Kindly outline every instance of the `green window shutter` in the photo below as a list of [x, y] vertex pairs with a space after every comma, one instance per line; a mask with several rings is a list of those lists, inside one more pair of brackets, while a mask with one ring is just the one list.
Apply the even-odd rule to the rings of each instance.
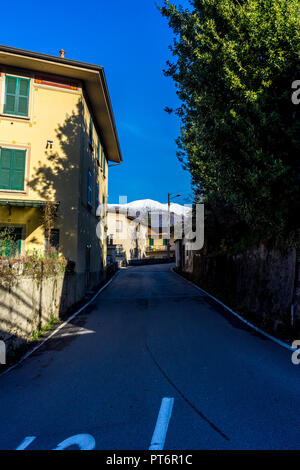
[[14, 114], [16, 109], [17, 95], [17, 78], [15, 77], [6, 76], [6, 87], [5, 100], [4, 113], [10, 114]]
[[7, 149], [2, 148], [0, 152], [0, 189], [10, 189], [11, 167], [12, 164], [13, 150]]
[[5, 104], [4, 109], [4, 113], [17, 115], [24, 116], [28, 116], [29, 101], [30, 81], [29, 79], [22, 78], [18, 77], [6, 76]]
[[[0, 228], [0, 255], [10, 257], [18, 255], [21, 253], [22, 233], [22, 228], [9, 226], [5, 226], [7, 227]], [[8, 229], [8, 233], [4, 232]]]
[[11, 189], [16, 190], [24, 190], [25, 165], [26, 153], [24, 150], [14, 150], [13, 153], [12, 169], [11, 180]]
[[163, 246], [167, 246], [167, 239], [163, 239]]
[[5, 100], [4, 113], [17, 115], [24, 116], [28, 115], [29, 102], [30, 80], [18, 77], [6, 76], [6, 87]]
[[26, 159], [26, 150], [20, 150], [8, 149], [2, 148], [0, 154], [0, 189], [17, 190], [24, 190], [25, 165]]
[[11, 245], [10, 248], [10, 252], [8, 256], [16, 256], [21, 254], [21, 249], [22, 233], [22, 229], [17, 227], [13, 229]]
[[17, 113], [19, 115], [26, 116], [28, 115], [29, 95], [30, 83], [29, 79], [27, 79], [19, 78], [18, 96]]
[[154, 245], [154, 240], [155, 239], [151, 238], [149, 240], [149, 245], [152, 246]]

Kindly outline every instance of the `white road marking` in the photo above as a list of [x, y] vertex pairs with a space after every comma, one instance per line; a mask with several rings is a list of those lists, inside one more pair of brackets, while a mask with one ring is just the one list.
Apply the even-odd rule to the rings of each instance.
[[67, 332], [59, 334], [58, 337], [60, 338], [70, 336], [75, 336], [87, 334], [92, 334], [96, 333], [95, 331], [83, 328], [77, 328], [73, 327], [75, 328], [70, 328]]
[[40, 343], [27, 353], [15, 364], [1, 373], [0, 376], [5, 374], [9, 372], [15, 368], [19, 365], [26, 359], [30, 356], [37, 350], [47, 341], [52, 337], [72, 320], [80, 313], [89, 305], [93, 302], [100, 293], [112, 282], [114, 278], [118, 275], [119, 271], [117, 271], [105, 285], [99, 289], [99, 291], [82, 307], [72, 315], [64, 322], [61, 324], [48, 336]]
[[171, 416], [174, 402], [174, 398], [164, 397], [162, 401], [157, 420], [151, 443], [149, 450], [163, 450], [167, 432], [169, 423]]
[[58, 445], [54, 450], [63, 450], [69, 447], [74, 445], [78, 446], [80, 450], [92, 450], [94, 449], [96, 444], [93, 436], [89, 434], [77, 434], [66, 439], [60, 443]]
[[223, 303], [218, 299], [203, 289], [201, 288], [191, 281], [190, 281], [183, 276], [182, 276], [175, 271], [174, 268], [170, 268], [171, 271], [177, 275], [182, 279], [191, 284], [196, 288], [206, 295], [214, 300], [224, 308], [244, 323], [248, 325], [248, 326], [269, 339], [274, 342], [288, 350], [293, 352], [298, 350], [284, 342], [267, 333], [246, 320], [244, 318], [234, 311], [229, 307]]
[[16, 450], [25, 450], [36, 438], [36, 436], [29, 436], [25, 438], [22, 442], [17, 448]]

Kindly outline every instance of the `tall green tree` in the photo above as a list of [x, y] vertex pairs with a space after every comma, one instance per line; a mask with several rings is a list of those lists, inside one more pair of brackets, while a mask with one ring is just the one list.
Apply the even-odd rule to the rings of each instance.
[[235, 242], [242, 234], [251, 234], [250, 239], [285, 239], [300, 227], [300, 139], [299, 108], [291, 102], [292, 82], [300, 78], [300, 0], [190, 0], [190, 6], [187, 10], [177, 6], [166, 0], [160, 10], [167, 19], [174, 33], [174, 41], [171, 47], [174, 57], [165, 73], [175, 81], [181, 105], [175, 112], [179, 115], [182, 123], [181, 134], [178, 139], [179, 157], [191, 173], [196, 192], [202, 196], [207, 203], [212, 224], [213, 218], [228, 228], [228, 238], [236, 227]]

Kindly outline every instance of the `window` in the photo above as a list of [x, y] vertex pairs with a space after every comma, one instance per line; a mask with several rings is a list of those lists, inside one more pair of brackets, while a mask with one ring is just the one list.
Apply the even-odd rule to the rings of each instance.
[[89, 144], [92, 148], [93, 144], [93, 122], [92, 117], [90, 117], [89, 130]]
[[21, 116], [28, 116], [29, 100], [30, 80], [28, 79], [10, 76], [7, 75], [6, 78], [5, 98], [4, 113], [7, 114], [11, 114]]
[[100, 166], [103, 171], [103, 160], [104, 156], [103, 147], [101, 150], [100, 162]]
[[100, 164], [101, 148], [100, 140], [98, 136], [97, 151], [97, 160], [99, 166]]
[[[48, 237], [48, 231], [49, 230], [45, 229], [45, 247], [46, 249], [51, 247], [57, 249], [58, 251], [59, 245], [59, 229], [51, 229], [50, 232], [50, 237]], [[49, 245], [48, 243], [49, 241]]]
[[119, 255], [123, 255], [124, 253], [123, 246], [121, 245], [116, 245], [116, 254]]
[[103, 213], [103, 217], [107, 216], [106, 215], [106, 200], [104, 194], [102, 200]]
[[154, 246], [154, 240], [155, 239], [151, 238], [149, 240], [149, 246]]
[[87, 197], [88, 205], [92, 206], [92, 174], [90, 170], [88, 172], [88, 192]]
[[105, 176], [106, 170], [106, 157], [103, 153], [103, 169], [102, 167], [103, 171], [103, 175]]
[[99, 204], [99, 185], [97, 182], [96, 187], [96, 194], [95, 199], [96, 211], [97, 211]]
[[167, 239], [163, 239], [163, 246], [167, 246], [168, 244], [168, 240]]
[[16, 256], [21, 254], [22, 236], [22, 227], [6, 226], [0, 226], [0, 255], [9, 257]]
[[25, 165], [26, 157], [26, 151], [14, 149], [0, 148], [0, 189], [9, 190], [18, 190], [23, 191], [24, 189]]

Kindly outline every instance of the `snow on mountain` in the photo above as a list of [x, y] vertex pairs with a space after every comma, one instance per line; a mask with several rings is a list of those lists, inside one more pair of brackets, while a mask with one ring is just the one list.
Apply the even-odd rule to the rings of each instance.
[[[108, 208], [123, 210], [128, 210], [128, 213], [134, 216], [138, 212], [142, 213], [149, 212], [159, 212], [163, 213], [168, 211], [168, 204], [166, 203], [164, 204], [154, 200], [148, 199], [140, 200], [133, 201], [129, 203], [123, 204], [108, 204]], [[191, 211], [190, 207], [185, 206], [175, 203], [170, 203], [170, 212], [179, 215], [185, 216], [189, 215]]]

